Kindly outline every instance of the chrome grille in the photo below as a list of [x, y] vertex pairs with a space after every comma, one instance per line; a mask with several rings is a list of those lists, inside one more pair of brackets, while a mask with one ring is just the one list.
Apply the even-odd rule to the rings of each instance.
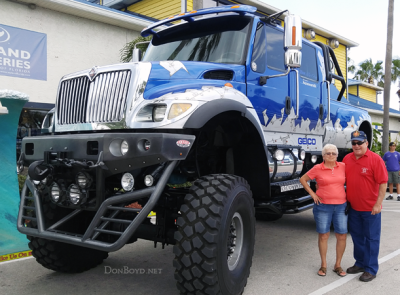
[[122, 120], [125, 108], [131, 74], [130, 70], [107, 72], [98, 74], [92, 82], [87, 76], [79, 77], [67, 80], [61, 82], [59, 93], [57, 100], [57, 110], [58, 124], [62, 125], [66, 124], [93, 123], [118, 122]]

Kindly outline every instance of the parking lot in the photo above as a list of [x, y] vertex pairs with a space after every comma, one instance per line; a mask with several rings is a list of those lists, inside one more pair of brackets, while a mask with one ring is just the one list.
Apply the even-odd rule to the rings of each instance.
[[[351, 275], [341, 278], [332, 271], [335, 258], [335, 240], [333, 232], [329, 240], [328, 259], [328, 272], [326, 277], [316, 276], [320, 261], [317, 244], [317, 235], [311, 210], [295, 215], [288, 215], [275, 222], [256, 222], [256, 242], [253, 263], [248, 283], [243, 294], [370, 294], [399, 294], [400, 278], [400, 202], [384, 200], [382, 218], [382, 234], [380, 254], [380, 269], [376, 279], [367, 283], [360, 282], [357, 275]], [[162, 249], [160, 243], [155, 250], [151, 241], [140, 241], [126, 246], [118, 252], [110, 253], [108, 258], [99, 266], [89, 271], [78, 274], [64, 274], [51, 271], [42, 267], [31, 258], [0, 263], [0, 294], [60, 294], [64, 293], [79, 294], [178, 294], [175, 284], [174, 275], [172, 245]], [[351, 236], [347, 237], [347, 246], [342, 265], [344, 269], [353, 265]], [[121, 270], [127, 269], [128, 274], [117, 273]]]

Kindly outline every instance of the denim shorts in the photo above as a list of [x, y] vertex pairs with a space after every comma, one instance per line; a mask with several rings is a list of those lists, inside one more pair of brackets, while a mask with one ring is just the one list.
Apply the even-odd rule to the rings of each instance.
[[313, 208], [313, 212], [316, 223], [316, 231], [321, 234], [329, 232], [331, 223], [333, 222], [334, 229], [335, 233], [341, 234], [345, 234], [348, 232], [347, 227], [348, 216], [345, 214], [345, 210], [347, 203], [346, 201], [345, 203], [337, 205], [335, 204], [324, 204], [320, 203], [319, 205], [315, 204]]

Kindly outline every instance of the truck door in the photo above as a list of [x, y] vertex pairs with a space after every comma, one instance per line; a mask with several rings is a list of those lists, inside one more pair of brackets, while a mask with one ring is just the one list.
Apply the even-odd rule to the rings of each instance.
[[[316, 46], [306, 41], [303, 41], [302, 52], [302, 62], [301, 66], [298, 70], [299, 74], [299, 118], [301, 121], [301, 128], [303, 132], [309, 132], [316, 135], [323, 135], [323, 126], [327, 113], [326, 85], [321, 84], [321, 79], [318, 68]], [[325, 93], [323, 93], [323, 89], [325, 89]], [[295, 76], [293, 72], [291, 74]], [[292, 82], [295, 79], [291, 79]]]
[[269, 79], [265, 85], [259, 84], [260, 77], [285, 73], [286, 71], [284, 64], [283, 32], [277, 29], [270, 27], [260, 21], [257, 26], [250, 65], [250, 69], [247, 76], [247, 95], [252, 103], [266, 132], [268, 125], [278, 125], [286, 119], [290, 112], [289, 103], [289, 75], [278, 77], [273, 79]]
[[[305, 135], [320, 134], [323, 129], [319, 127], [324, 118], [325, 110], [321, 95], [321, 86], [318, 82], [318, 73], [315, 47], [309, 43], [304, 46], [302, 67], [297, 69], [299, 78], [299, 99], [297, 103], [296, 72], [292, 70], [288, 75], [284, 62], [284, 34], [282, 30], [260, 22], [257, 27], [249, 73], [247, 81], [248, 85], [248, 96], [252, 101], [266, 132], [270, 131], [266, 142], [277, 144], [306, 145], [305, 149], [312, 149], [312, 145], [316, 145], [317, 141], [312, 136], [305, 139]], [[276, 76], [266, 80], [266, 84], [260, 83], [260, 79], [264, 76]]]

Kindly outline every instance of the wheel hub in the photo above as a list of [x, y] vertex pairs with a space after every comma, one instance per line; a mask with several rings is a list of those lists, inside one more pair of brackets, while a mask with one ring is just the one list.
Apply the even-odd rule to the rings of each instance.
[[243, 222], [240, 214], [237, 211], [233, 216], [231, 222], [227, 240], [227, 261], [229, 270], [234, 270], [239, 262], [242, 250], [243, 240]]

